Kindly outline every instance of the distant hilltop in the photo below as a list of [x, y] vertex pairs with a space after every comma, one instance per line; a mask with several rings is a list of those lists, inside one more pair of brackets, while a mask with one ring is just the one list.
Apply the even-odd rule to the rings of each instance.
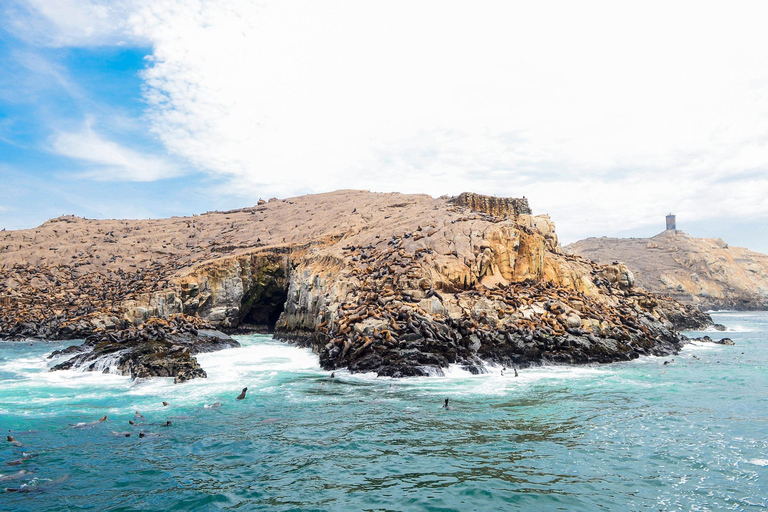
[[588, 238], [564, 247], [564, 251], [604, 264], [619, 261], [627, 265], [634, 275], [636, 284], [651, 292], [669, 296], [683, 302], [697, 305], [707, 309], [768, 309], [768, 256], [743, 248], [731, 246], [721, 239], [695, 238], [675, 228], [673, 215], [671, 221], [667, 218], [667, 230], [651, 238]]

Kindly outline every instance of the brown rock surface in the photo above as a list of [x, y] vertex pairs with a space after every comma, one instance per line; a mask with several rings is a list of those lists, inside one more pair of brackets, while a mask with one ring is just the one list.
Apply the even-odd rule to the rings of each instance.
[[670, 300], [658, 299], [634, 288], [626, 267], [602, 267], [562, 252], [548, 216], [531, 216], [525, 199], [493, 198], [471, 194], [448, 198], [345, 190], [263, 203], [252, 208], [162, 220], [98, 221], [63, 216], [34, 229], [0, 234], [0, 336], [81, 337], [139, 325], [151, 318], [181, 313], [199, 317], [222, 329], [252, 328], [275, 331], [278, 337], [314, 347], [326, 368], [348, 367], [354, 371], [372, 370], [387, 375], [435, 374], [449, 363], [461, 363], [471, 368], [481, 368], [481, 359], [520, 366], [544, 362], [581, 363], [630, 359], [640, 354], [676, 352], [683, 340], [671, 330], [673, 320], [707, 322], [707, 318]]
[[579, 255], [602, 264], [621, 261], [630, 268], [638, 286], [655, 293], [672, 297], [679, 301], [700, 306], [706, 309], [768, 309], [768, 255], [754, 252], [744, 248], [730, 246], [721, 239], [694, 238], [681, 231], [668, 230], [650, 238], [588, 238], [565, 247], [566, 252]]

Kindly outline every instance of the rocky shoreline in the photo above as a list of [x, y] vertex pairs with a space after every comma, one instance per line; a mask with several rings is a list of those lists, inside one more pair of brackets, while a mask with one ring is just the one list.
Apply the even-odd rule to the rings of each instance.
[[89, 335], [82, 345], [71, 346], [60, 351], [54, 351], [48, 359], [73, 356], [52, 367], [51, 371], [79, 368], [84, 371], [115, 372], [135, 378], [164, 377], [173, 377], [176, 383], [208, 376], [193, 356], [199, 353], [210, 352], [240, 346], [238, 342], [223, 333], [212, 329], [208, 323], [198, 318], [175, 315], [167, 320], [152, 318], [139, 327], [109, 332], [101, 332]]
[[104, 361], [130, 376], [174, 376], [178, 382], [204, 375], [192, 356], [204, 347], [223, 348], [237, 342], [217, 335], [210, 338], [205, 329], [235, 332], [244, 327], [274, 333], [277, 338], [314, 349], [327, 370], [373, 371], [386, 376], [438, 375], [450, 364], [459, 364], [473, 372], [482, 372], [484, 361], [518, 368], [539, 364], [583, 364], [629, 360], [645, 354], [675, 354], [685, 341], [676, 329], [695, 329], [711, 324], [711, 319], [699, 310], [636, 288], [633, 275], [623, 264], [601, 265], [562, 252], [550, 218], [532, 215], [525, 198], [499, 198], [466, 193], [453, 198], [341, 191], [259, 204], [253, 208], [155, 221], [93, 221], [68, 217], [33, 230], [7, 234], [0, 261], [0, 339], [87, 339], [82, 350], [72, 348], [73, 358], [56, 367], [81, 366], [103, 369]]
[[618, 305], [607, 305], [569, 289], [544, 282], [528, 282], [491, 289], [446, 293], [428, 289], [421, 300], [406, 294], [394, 293], [385, 285], [363, 285], [357, 301], [340, 305], [337, 320], [319, 326], [318, 332], [309, 334], [283, 331], [285, 324], [278, 325], [277, 338], [313, 348], [319, 354], [321, 365], [328, 370], [346, 368], [354, 372], [375, 372], [379, 375], [395, 377], [439, 375], [450, 364], [459, 364], [473, 373], [484, 373], [484, 363], [492, 363], [512, 368], [524, 368], [537, 365], [607, 363], [634, 359], [642, 355], [664, 356], [678, 353], [687, 339], [676, 330], [702, 328], [713, 323], [707, 314], [667, 299], [655, 298], [641, 291], [625, 291], [608, 281], [601, 281], [600, 286], [606, 294], [619, 294], [622, 298]]

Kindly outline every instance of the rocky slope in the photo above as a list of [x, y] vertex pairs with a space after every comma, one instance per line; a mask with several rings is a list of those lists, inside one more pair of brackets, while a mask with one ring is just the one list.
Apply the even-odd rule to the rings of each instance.
[[721, 239], [710, 239], [694, 238], [681, 231], [668, 230], [650, 238], [588, 238], [565, 247], [566, 252], [579, 255], [603, 264], [621, 261], [631, 269], [638, 285], [652, 292], [670, 296], [682, 302], [693, 304], [708, 309], [768, 309], [768, 256], [742, 248], [730, 246]]
[[465, 194], [435, 199], [424, 195], [382, 194], [350, 190], [265, 202], [251, 208], [184, 218], [138, 221], [98, 221], [68, 217], [54, 219], [33, 230], [0, 233], [0, 337], [68, 338], [101, 335], [139, 325], [151, 319], [180, 313], [204, 319], [219, 329], [261, 329], [316, 350], [325, 369], [344, 368], [395, 376], [437, 374], [450, 363], [459, 363], [480, 372], [484, 360], [517, 367], [546, 362], [577, 363], [606, 362], [677, 351], [683, 339], [673, 331], [673, 325], [701, 325], [710, 320], [698, 311], [636, 289], [629, 270], [622, 265], [600, 266], [561, 251], [552, 223], [547, 216], [532, 216], [526, 200]]

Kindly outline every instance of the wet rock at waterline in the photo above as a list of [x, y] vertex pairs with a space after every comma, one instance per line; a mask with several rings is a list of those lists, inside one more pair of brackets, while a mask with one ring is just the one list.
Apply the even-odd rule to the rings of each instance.
[[167, 320], [151, 319], [139, 328], [133, 328], [114, 332], [94, 334], [88, 337], [83, 344], [52, 353], [50, 358], [72, 355], [69, 359], [54, 366], [51, 371], [79, 368], [85, 371], [112, 372], [137, 378], [154, 377], [173, 377], [176, 383], [207, 376], [193, 355], [204, 352], [209, 352], [239, 346], [238, 342], [221, 332], [209, 329], [210, 325], [198, 318], [177, 315]]
[[705, 336], [697, 338], [690, 338], [690, 341], [693, 341], [707, 343], [712, 343], [716, 344], [733, 346], [736, 343], [730, 338], [722, 338], [719, 340], [713, 340], [710, 336]]

